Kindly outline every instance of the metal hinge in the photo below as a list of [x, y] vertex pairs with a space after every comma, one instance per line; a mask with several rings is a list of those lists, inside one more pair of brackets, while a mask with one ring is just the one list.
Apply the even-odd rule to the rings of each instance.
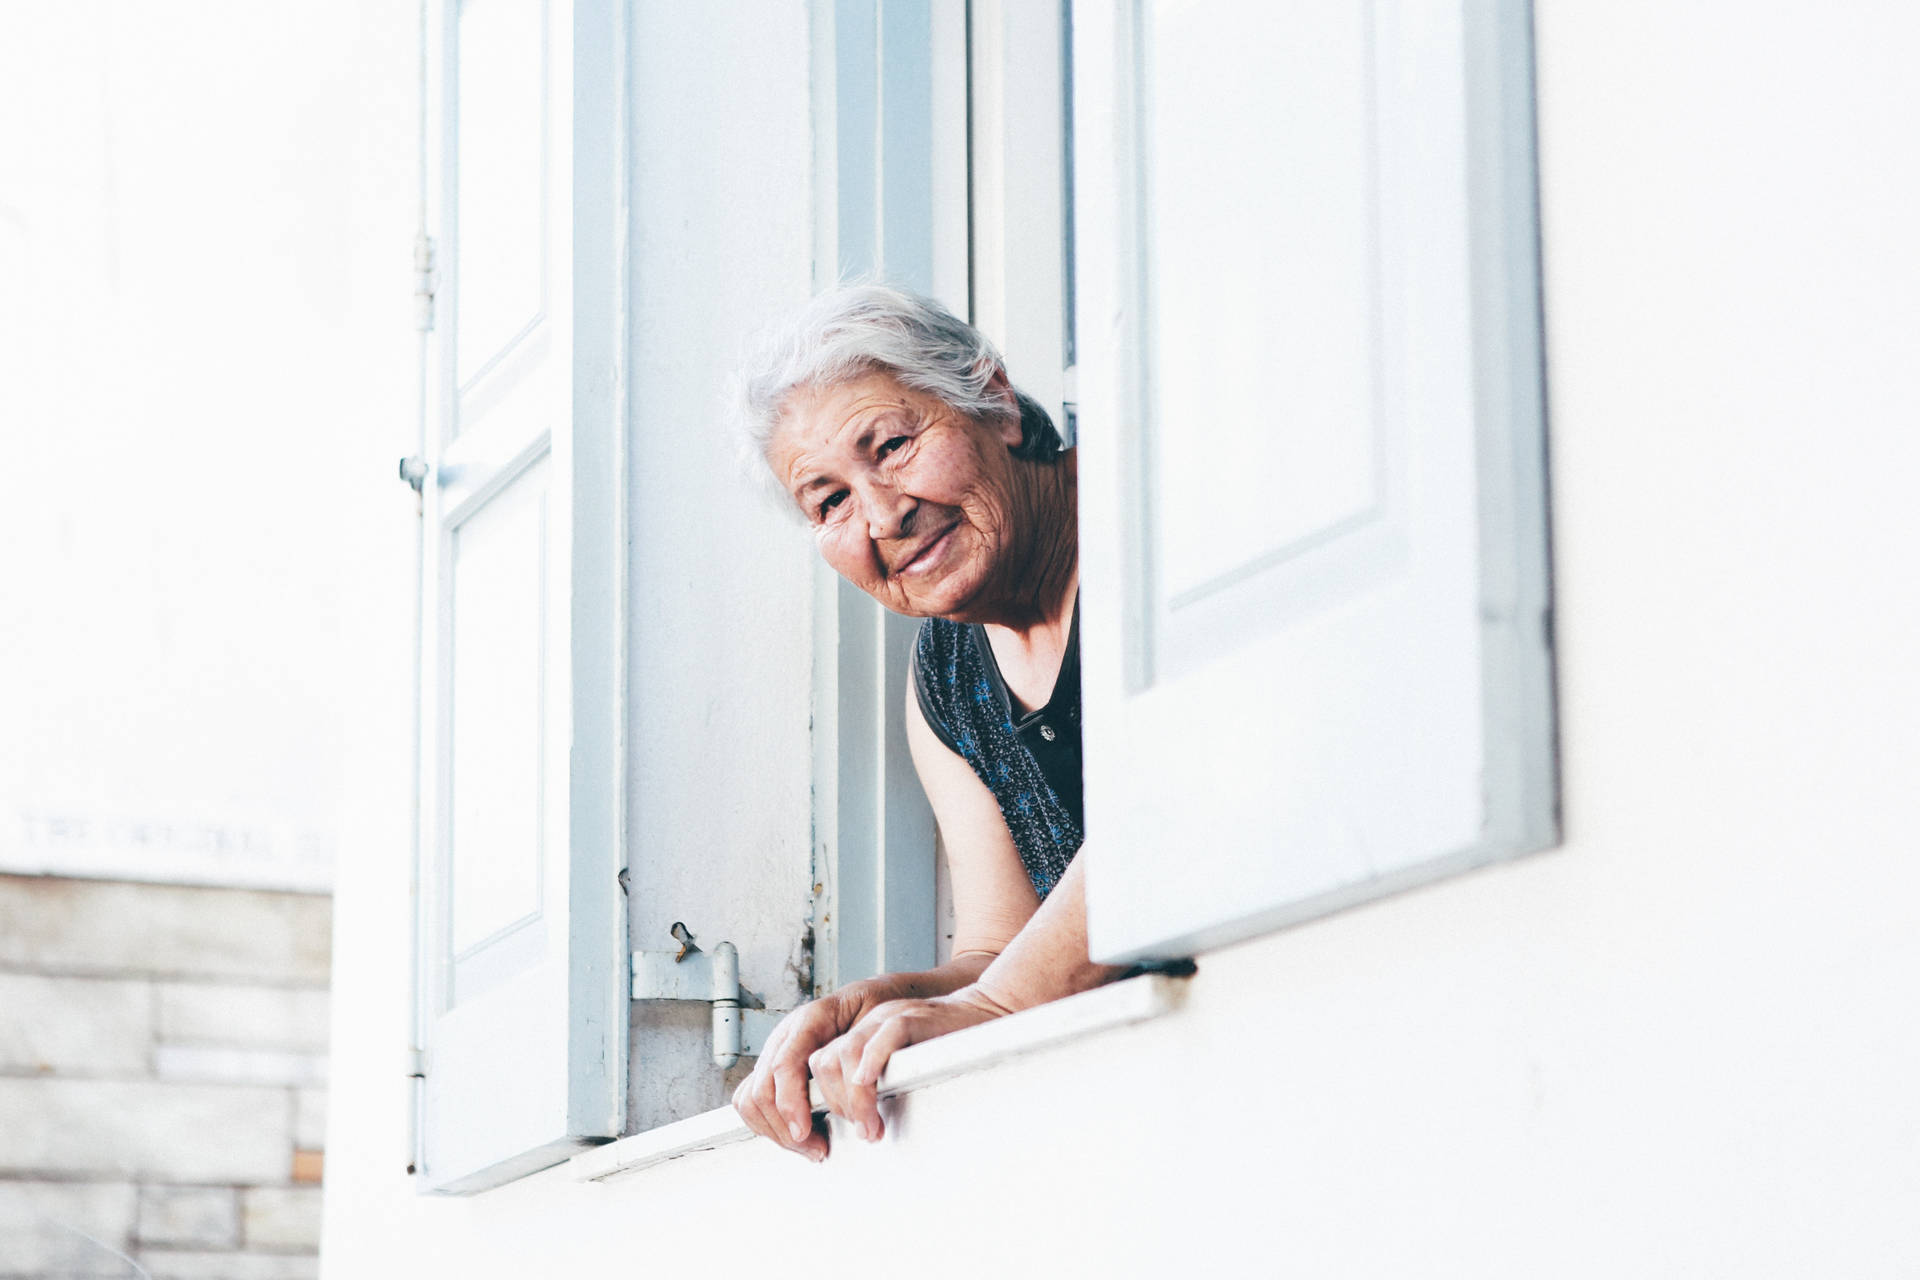
[[421, 332], [428, 332], [434, 328], [435, 297], [437, 285], [437, 275], [435, 261], [435, 244], [431, 237], [420, 232], [414, 242], [415, 312], [415, 328]]
[[712, 1005], [713, 1059], [723, 1069], [732, 1067], [742, 1056], [758, 1056], [771, 1030], [785, 1014], [756, 1007], [762, 1003], [739, 986], [737, 950], [731, 942], [720, 942], [709, 952], [699, 948], [684, 924], [676, 921], [670, 932], [679, 946], [673, 950], [632, 952], [631, 961], [631, 999], [636, 1000], [696, 1001]]
[[408, 1046], [405, 1056], [406, 1075], [409, 1080], [406, 1143], [406, 1172], [409, 1177], [415, 1175], [422, 1166], [424, 1158], [420, 1138], [420, 1117], [426, 1070], [426, 1053], [418, 1047]]

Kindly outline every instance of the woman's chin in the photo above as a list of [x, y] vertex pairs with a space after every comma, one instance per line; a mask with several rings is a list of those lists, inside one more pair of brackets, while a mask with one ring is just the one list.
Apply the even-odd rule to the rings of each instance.
[[913, 617], [938, 617], [961, 621], [970, 620], [957, 615], [964, 614], [972, 601], [973, 592], [962, 584], [945, 581], [909, 584], [892, 597], [881, 601], [892, 611]]

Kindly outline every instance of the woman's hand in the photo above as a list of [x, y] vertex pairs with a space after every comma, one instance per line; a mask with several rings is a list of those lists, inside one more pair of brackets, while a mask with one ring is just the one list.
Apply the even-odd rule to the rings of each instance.
[[809, 1059], [864, 1021], [877, 1007], [890, 1003], [916, 1003], [952, 992], [976, 980], [992, 959], [992, 954], [959, 954], [945, 964], [926, 972], [893, 974], [853, 982], [838, 991], [816, 999], [789, 1014], [771, 1033], [752, 1074], [737, 1088], [731, 1101], [750, 1129], [815, 1162], [825, 1158], [829, 1147], [825, 1135], [814, 1131], [809, 1093]]
[[808, 1082], [808, 1059], [848, 1030], [868, 1011], [871, 1001], [867, 984], [855, 984], [806, 1004], [783, 1019], [770, 1035], [753, 1072], [737, 1087], [731, 1103], [750, 1129], [816, 1162], [824, 1159], [829, 1148], [824, 1134], [814, 1132]]
[[874, 1006], [845, 1033], [810, 1055], [810, 1066], [830, 1110], [851, 1122], [861, 1138], [873, 1141], [884, 1135], [884, 1124], [878, 1109], [877, 1085], [892, 1054], [905, 1047], [1005, 1015], [1009, 1011], [980, 990], [975, 984], [945, 995], [926, 999], [891, 1000]]
[[828, 1109], [853, 1123], [860, 1136], [874, 1141], [885, 1133], [877, 1104], [877, 1084], [890, 1057], [901, 1048], [1100, 985], [1121, 975], [1122, 968], [1093, 964], [1087, 957], [1083, 855], [1075, 859], [1052, 893], [1002, 953], [969, 950], [935, 970], [864, 980], [800, 1008], [774, 1030], [755, 1070], [734, 1094], [734, 1105], [751, 1129], [814, 1161], [826, 1158], [828, 1139], [812, 1129], [807, 1075], [819, 1080]]
[[885, 1132], [877, 1104], [877, 1084], [891, 1055], [904, 1047], [1101, 985], [1122, 975], [1123, 968], [1094, 964], [1087, 957], [1083, 850], [1042, 905], [1008, 945], [988, 961], [971, 982], [930, 998], [884, 1000], [856, 1020], [847, 1032], [811, 1055], [811, 1068], [830, 1110], [853, 1123], [861, 1137], [875, 1141]]

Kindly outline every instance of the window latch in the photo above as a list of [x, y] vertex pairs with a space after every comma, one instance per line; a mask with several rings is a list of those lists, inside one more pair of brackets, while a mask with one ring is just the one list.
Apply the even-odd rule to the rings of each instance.
[[737, 949], [731, 942], [721, 941], [710, 951], [700, 948], [684, 924], [676, 921], [669, 932], [678, 946], [670, 950], [643, 950], [632, 953], [631, 996], [633, 1000], [696, 1001], [712, 1005], [713, 1059], [722, 1070], [733, 1066], [741, 1056], [756, 1057], [782, 1014], [759, 1007], [761, 1002], [739, 986]]
[[400, 459], [398, 466], [399, 478], [411, 488], [418, 497], [422, 494], [430, 469], [426, 461], [418, 456], [409, 456]]

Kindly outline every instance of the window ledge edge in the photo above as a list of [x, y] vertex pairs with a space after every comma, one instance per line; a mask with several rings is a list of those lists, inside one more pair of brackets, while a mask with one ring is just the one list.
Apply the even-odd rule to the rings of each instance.
[[[951, 1078], [985, 1070], [1000, 1062], [1109, 1029], [1144, 1021], [1174, 1010], [1181, 1002], [1189, 979], [1154, 973], [1131, 978], [902, 1049], [894, 1056], [878, 1085], [882, 1097], [904, 1095]], [[679, 1158], [749, 1140], [755, 1136], [731, 1106], [725, 1106], [589, 1149], [569, 1158], [568, 1168], [575, 1181], [598, 1182], [618, 1178]], [[824, 1110], [817, 1085], [811, 1090], [814, 1111]]]

